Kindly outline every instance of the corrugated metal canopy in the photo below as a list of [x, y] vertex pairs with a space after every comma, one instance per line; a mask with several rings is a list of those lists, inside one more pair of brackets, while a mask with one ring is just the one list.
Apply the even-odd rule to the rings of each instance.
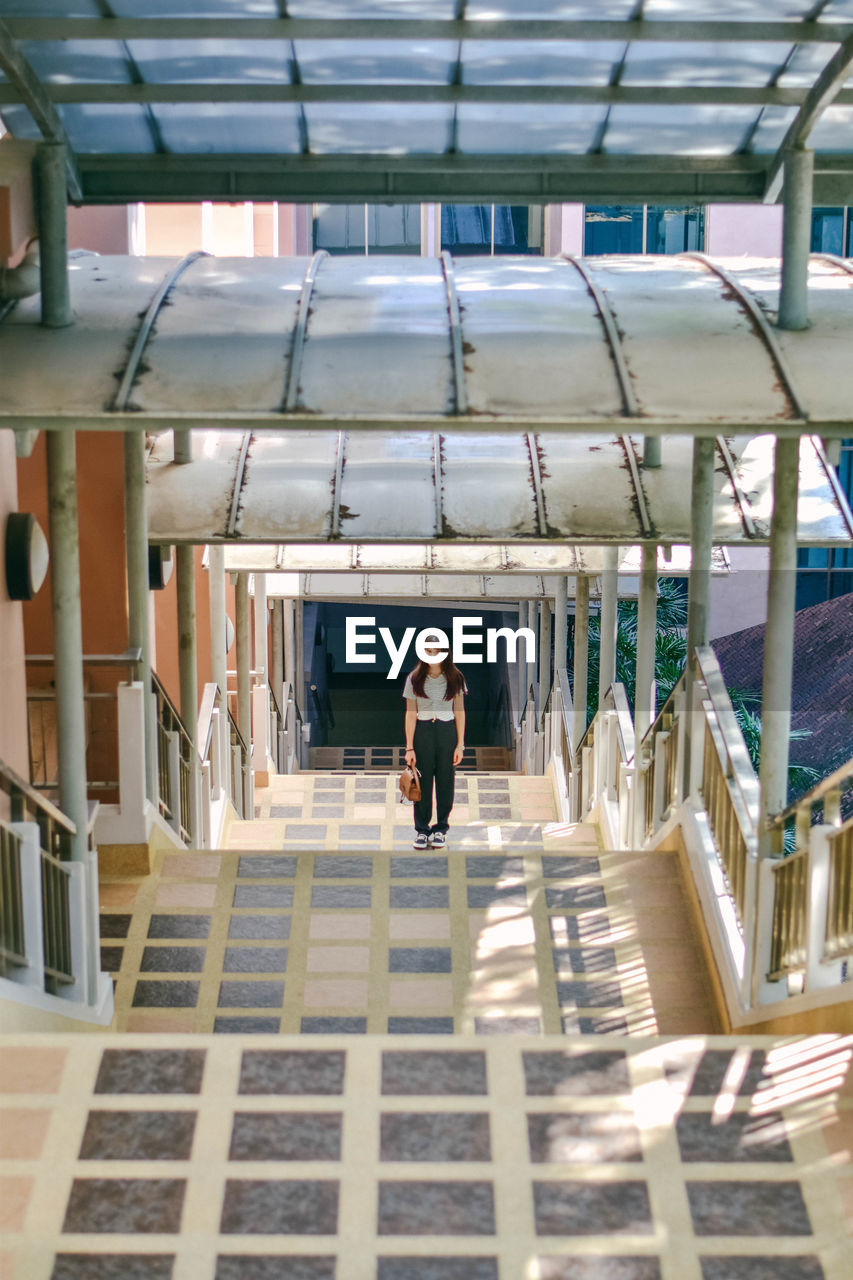
[[[11, 133], [37, 138], [46, 116], [32, 100], [33, 88], [56, 111], [56, 125], [77, 152], [82, 197], [88, 201], [197, 198], [554, 200], [564, 198], [761, 199], [772, 178], [774, 158], [801, 111], [809, 112], [809, 142], [819, 154], [816, 199], [843, 204], [853, 173], [838, 157], [852, 158], [853, 88], [846, 53], [853, 53], [853, 2], [842, 0], [657, 0], [388, 0], [252, 0], [169, 0], [0, 0], [0, 17], [6, 21], [8, 83], [0, 82], [0, 108]], [[22, 81], [9, 68], [23, 57], [31, 74]]]
[[[570, 259], [328, 258], [155, 260], [85, 256], [70, 265], [75, 325], [60, 331], [40, 327], [38, 299], [24, 300], [0, 327], [0, 363], [16, 372], [4, 389], [0, 426], [145, 427], [160, 433], [149, 460], [152, 535], [165, 541], [237, 538], [257, 542], [429, 542], [434, 541], [689, 542], [691, 435], [718, 436], [715, 541], [765, 540], [769, 531], [773, 434], [801, 435], [800, 539], [815, 544], [851, 540], [850, 516], [816, 434], [853, 435], [853, 274], [843, 262], [814, 259], [810, 279], [810, 329], [779, 333], [770, 323], [778, 291], [778, 263], [739, 261], [728, 270], [702, 257]], [[194, 463], [174, 466], [170, 427], [197, 426]], [[642, 467], [642, 435], [662, 435], [664, 466]]]

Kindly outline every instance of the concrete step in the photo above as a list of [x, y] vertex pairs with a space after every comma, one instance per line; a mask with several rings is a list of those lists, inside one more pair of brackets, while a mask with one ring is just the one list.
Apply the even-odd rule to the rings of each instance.
[[[392, 746], [348, 747], [319, 747], [309, 748], [309, 767], [313, 770], [356, 771], [374, 771], [379, 772], [402, 768], [404, 764], [404, 749], [399, 744]], [[500, 770], [510, 772], [515, 770], [515, 752], [509, 749], [498, 747], [467, 747], [458, 772], [474, 772]]]

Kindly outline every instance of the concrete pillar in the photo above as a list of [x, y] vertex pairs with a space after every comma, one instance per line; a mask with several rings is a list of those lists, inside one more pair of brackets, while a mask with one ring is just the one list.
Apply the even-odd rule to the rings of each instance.
[[690, 793], [692, 732], [693, 728], [693, 688], [695, 669], [693, 655], [695, 648], [708, 644], [709, 634], [710, 582], [713, 524], [714, 476], [715, 440], [709, 437], [695, 437], [693, 447], [691, 510], [691, 564], [688, 588], [687, 650], [685, 677], [686, 686], [683, 789], [682, 794], [685, 799]]
[[661, 465], [661, 438], [658, 436], [646, 436], [644, 439], [643, 466], [647, 468], [659, 468]]
[[653, 694], [654, 684], [657, 587], [657, 547], [653, 544], [644, 544], [642, 548], [642, 560], [638, 604], [636, 670], [634, 715], [636, 739], [640, 741], [654, 720]]
[[146, 795], [153, 804], [158, 804], [158, 778], [156, 710], [151, 694], [151, 653], [149, 623], [149, 558], [145, 466], [145, 436], [143, 431], [127, 431], [124, 436], [125, 524], [128, 613], [128, 646], [142, 651], [132, 679], [141, 683], [145, 692], [144, 703], [144, 740]]
[[533, 689], [533, 699], [535, 707], [538, 661], [538, 649], [537, 601], [528, 599], [526, 611], [526, 625], [533, 633], [534, 641], [533, 648], [534, 658], [526, 664], [525, 679], [525, 693], [527, 697], [531, 688]]
[[791, 722], [796, 576], [797, 532], [796, 526], [799, 470], [799, 439], [777, 439], [775, 452], [773, 513], [771, 523], [767, 622], [765, 636], [761, 715], [762, 720], [760, 775], [760, 798], [759, 857], [771, 853], [770, 836], [763, 830], [765, 820], [779, 812], [787, 803], [790, 732]]
[[573, 738], [573, 749], [577, 749], [586, 729], [587, 704], [589, 615], [589, 577], [585, 574], [578, 574], [576, 578], [573, 659], [573, 711], [574, 719]]
[[618, 616], [617, 610], [618, 598], [618, 563], [619, 551], [618, 547], [607, 546], [603, 549], [604, 555], [604, 567], [601, 577], [602, 588], [600, 618], [600, 642], [598, 696], [598, 709], [602, 708], [607, 690], [616, 679], [616, 647]]
[[251, 746], [250, 656], [250, 626], [248, 584], [248, 575], [245, 571], [237, 574], [235, 595], [236, 625], [237, 710], [237, 725], [247, 745]]
[[194, 546], [179, 543], [176, 547], [176, 570], [178, 621], [180, 706], [181, 718], [191, 743], [191, 845], [200, 847], [201, 833], [199, 821], [200, 775], [197, 732], [198, 706], [197, 645]]
[[551, 604], [549, 599], [542, 599], [539, 606], [539, 718], [541, 723], [544, 714], [552, 683], [551, 666], [551, 633], [552, 629], [551, 612]]
[[[520, 646], [516, 649], [517, 661], [517, 667], [516, 671], [518, 704], [518, 719], [520, 723], [526, 699], [527, 685], [527, 666], [524, 657], [524, 648]], [[518, 629], [527, 627], [527, 602], [521, 599], [518, 604]]]
[[298, 598], [295, 602], [295, 640], [296, 662], [295, 687], [297, 701], [303, 716], [307, 716], [306, 705], [305, 657], [304, 648], [304, 602]]
[[54, 328], [67, 327], [72, 323], [67, 258], [67, 207], [66, 148], [62, 143], [46, 142], [38, 146], [36, 152], [36, 169], [38, 184], [38, 215], [41, 292], [41, 320], [44, 327]]
[[778, 325], [781, 329], [800, 330], [808, 327], [808, 264], [811, 242], [812, 200], [814, 157], [813, 151], [798, 147], [786, 154], [784, 165], [783, 206], [784, 211], [781, 286], [779, 302]]
[[87, 794], [85, 709], [82, 658], [82, 639], [76, 463], [76, 437], [73, 432], [52, 430], [46, 433], [52, 604], [54, 640], [58, 759], [59, 807], [76, 824], [77, 833], [72, 842], [72, 859], [85, 862], [87, 855], [88, 799]]

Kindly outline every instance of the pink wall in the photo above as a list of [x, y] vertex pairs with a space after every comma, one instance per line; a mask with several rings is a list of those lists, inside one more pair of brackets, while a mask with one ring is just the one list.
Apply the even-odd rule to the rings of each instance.
[[126, 206], [81, 206], [68, 208], [67, 228], [69, 249], [83, 248], [103, 254], [126, 255], [129, 251], [128, 211]]
[[780, 257], [782, 248], [782, 207], [777, 205], [743, 204], [714, 204], [707, 207], [706, 216], [706, 252], [715, 257], [737, 256]]
[[[8, 600], [4, 562], [0, 562], [0, 689], [2, 693], [2, 713], [0, 717], [0, 759], [27, 781], [29, 774], [27, 735], [26, 680], [24, 662], [24, 629], [22, 603]], [[18, 510], [17, 482], [14, 432], [0, 429], [0, 532], [5, 540], [6, 521], [9, 514]], [[46, 582], [41, 593], [50, 590]]]

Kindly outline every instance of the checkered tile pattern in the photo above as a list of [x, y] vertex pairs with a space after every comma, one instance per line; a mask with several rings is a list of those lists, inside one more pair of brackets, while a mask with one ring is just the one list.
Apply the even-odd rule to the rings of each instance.
[[853, 1186], [851, 1165], [840, 1158], [853, 1137], [853, 1090], [849, 1049], [840, 1037], [790, 1042], [702, 1038], [359, 1038], [260, 1037], [250, 1042], [210, 1037], [81, 1036], [8, 1037], [0, 1073], [4, 1120], [0, 1150], [0, 1214], [5, 1232], [2, 1275], [7, 1280], [467, 1280], [670, 1280], [847, 1280], [853, 1240], [842, 1224]]

